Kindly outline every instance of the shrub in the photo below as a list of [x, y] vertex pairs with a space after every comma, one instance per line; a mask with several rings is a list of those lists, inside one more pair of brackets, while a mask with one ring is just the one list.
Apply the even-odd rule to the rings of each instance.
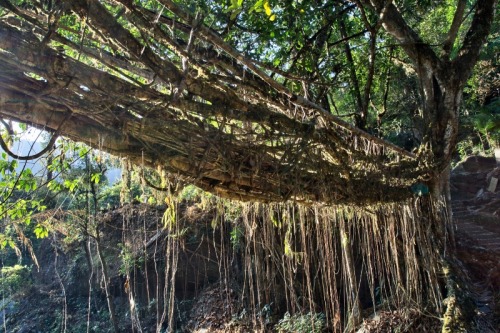
[[309, 332], [314, 333], [318, 333], [322, 332], [325, 328], [326, 321], [323, 313], [318, 313], [296, 314], [292, 316], [287, 312], [284, 316], [275, 327], [276, 331], [282, 333]]
[[5, 294], [2, 296], [7, 296], [18, 292], [30, 286], [31, 285], [30, 272], [30, 268], [26, 266], [16, 265], [12, 266], [6, 266], [1, 268], [0, 281], [0, 294]]

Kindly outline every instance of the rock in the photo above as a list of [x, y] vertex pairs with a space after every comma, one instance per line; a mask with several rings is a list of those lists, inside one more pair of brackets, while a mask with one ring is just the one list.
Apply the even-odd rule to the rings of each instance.
[[494, 157], [475, 156], [469, 156], [466, 160], [457, 165], [451, 172], [451, 185], [452, 197], [464, 199], [478, 199], [483, 197], [484, 192], [488, 190], [492, 177], [500, 178], [500, 167], [497, 167], [496, 160]]
[[482, 172], [488, 171], [496, 167], [497, 165], [496, 159], [494, 157], [474, 156], [470, 156], [463, 162], [460, 164], [465, 172], [473, 173]]
[[487, 174], [486, 179], [488, 184], [490, 183], [492, 178], [500, 179], [500, 167], [496, 167]]

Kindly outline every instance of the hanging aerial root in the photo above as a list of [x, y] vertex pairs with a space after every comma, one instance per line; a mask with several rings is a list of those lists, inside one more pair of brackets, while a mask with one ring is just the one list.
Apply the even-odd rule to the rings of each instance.
[[363, 318], [381, 309], [404, 308], [440, 312], [443, 301], [440, 285], [442, 256], [436, 249], [443, 248], [436, 243], [435, 228], [445, 228], [446, 221], [440, 217], [440, 206], [427, 199], [418, 198], [399, 203], [383, 204], [366, 207], [343, 206], [327, 207], [316, 205], [306, 207], [291, 203], [275, 204], [243, 204], [242, 215], [242, 224], [245, 231], [245, 248], [244, 252], [245, 278], [244, 298], [254, 313], [257, 322], [262, 321], [261, 310], [269, 304], [276, 313], [324, 313], [328, 327], [334, 331], [353, 330]]

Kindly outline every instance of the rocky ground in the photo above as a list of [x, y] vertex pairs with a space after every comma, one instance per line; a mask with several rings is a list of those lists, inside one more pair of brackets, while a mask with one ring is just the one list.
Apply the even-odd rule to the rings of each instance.
[[452, 173], [452, 201], [453, 217], [456, 224], [456, 234], [457, 254], [464, 267], [472, 286], [471, 292], [476, 304], [478, 325], [482, 332], [499, 332], [500, 322], [500, 182], [495, 187], [495, 179], [500, 179], [500, 163], [493, 158], [474, 156], [469, 158], [455, 168]]

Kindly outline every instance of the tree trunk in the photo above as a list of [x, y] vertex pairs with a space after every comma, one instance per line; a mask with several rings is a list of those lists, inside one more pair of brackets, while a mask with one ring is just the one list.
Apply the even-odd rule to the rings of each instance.
[[417, 70], [419, 74], [421, 89], [421, 94], [423, 97], [423, 114], [424, 122], [428, 127], [424, 131], [425, 135], [424, 140], [424, 144], [426, 144], [430, 159], [428, 162], [432, 163], [435, 172], [434, 176], [438, 176], [449, 166], [457, 142], [458, 132], [458, 123], [459, 109], [462, 98], [462, 92], [464, 83], [456, 82], [453, 76], [454, 67], [442, 63], [437, 70], [433, 70], [427, 67], [429, 63], [425, 62], [417, 65]]
[[465, 281], [459, 279], [460, 271], [453, 253], [450, 249], [454, 249], [454, 230], [452, 219], [450, 184], [451, 162], [457, 141], [458, 133], [458, 117], [464, 83], [455, 78], [453, 65], [441, 65], [439, 71], [426, 70], [418, 68], [421, 72], [420, 79], [424, 104], [424, 123], [429, 124], [424, 140], [428, 167], [432, 168], [432, 175], [428, 183], [430, 192], [432, 208], [427, 211], [434, 216], [429, 216], [428, 220], [432, 222], [431, 229], [442, 260], [441, 270], [446, 284], [445, 307], [442, 332], [453, 332], [469, 324], [470, 309], [468, 309], [465, 301], [467, 297], [464, 291], [468, 289]]
[[440, 225], [436, 227], [437, 236], [443, 238], [443, 245], [447, 246], [453, 239], [453, 229], [449, 223], [452, 215], [451, 208], [450, 180], [451, 162], [458, 138], [458, 120], [460, 104], [462, 99], [463, 83], [456, 82], [453, 78], [453, 67], [449, 65], [441, 65], [439, 71], [434, 71], [418, 63], [417, 69], [420, 80], [421, 96], [423, 96], [423, 123], [428, 125], [427, 129], [422, 129], [424, 134], [424, 148], [421, 152], [423, 167], [432, 170], [428, 184], [432, 202], [442, 204], [441, 215], [438, 219]]

